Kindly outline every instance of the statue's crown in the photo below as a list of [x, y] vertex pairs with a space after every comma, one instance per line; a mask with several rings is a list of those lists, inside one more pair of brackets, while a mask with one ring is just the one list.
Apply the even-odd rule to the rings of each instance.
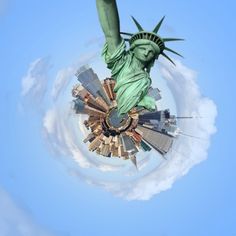
[[177, 55], [182, 57], [183, 56], [173, 50], [165, 46], [165, 42], [171, 41], [175, 41], [184, 40], [180, 38], [162, 38], [157, 34], [160, 28], [165, 17], [164, 17], [161, 19], [153, 30], [152, 32], [145, 31], [142, 27], [134, 17], [132, 17], [133, 20], [139, 31], [138, 33], [132, 34], [133, 33], [119, 32], [124, 35], [130, 36], [130, 38], [126, 38], [123, 40], [129, 41], [131, 47], [133, 45], [136, 40], [138, 40], [143, 39], [148, 40], [154, 43], [158, 46], [160, 50], [160, 54], [166, 58], [172, 63], [175, 65], [175, 63], [164, 53], [164, 49], [165, 50], [169, 51]]

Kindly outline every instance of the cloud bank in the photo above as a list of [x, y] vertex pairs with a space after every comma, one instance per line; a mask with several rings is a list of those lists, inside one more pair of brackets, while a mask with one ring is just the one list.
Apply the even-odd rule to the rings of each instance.
[[45, 96], [45, 95], [47, 91], [48, 77], [48, 73], [51, 67], [50, 63], [49, 62], [49, 58], [39, 58], [35, 60], [35, 61], [31, 63], [27, 72], [25, 76], [23, 77], [22, 82], [22, 90], [21, 92], [22, 96], [26, 98], [30, 101], [36, 105], [40, 104]]
[[186, 174], [195, 165], [206, 159], [211, 137], [216, 131], [215, 120], [217, 113], [216, 106], [212, 100], [202, 95], [196, 81], [196, 72], [185, 66], [179, 61], [175, 61], [176, 68], [164, 59], [159, 61], [159, 68], [162, 76], [166, 82], [168, 88], [172, 94], [175, 101], [178, 116], [193, 116], [197, 118], [186, 120], [179, 120], [178, 125], [182, 133], [176, 140], [171, 151], [166, 156], [167, 160], [163, 160], [158, 153], [153, 150], [148, 154], [139, 153], [138, 159], [139, 171], [137, 172], [130, 162], [108, 158], [98, 157], [95, 153], [88, 152], [87, 147], [82, 141], [86, 134], [86, 130], [83, 125], [84, 116], [80, 115], [77, 116], [72, 113], [70, 106], [70, 100], [65, 103], [59, 102], [65, 85], [70, 90], [69, 83], [64, 83], [71, 75], [75, 68], [70, 67], [63, 70], [62, 76], [57, 76], [51, 91], [52, 100], [58, 100], [57, 104], [46, 110], [42, 123], [46, 142], [54, 154], [75, 160], [77, 164], [73, 169], [69, 168], [71, 173], [90, 184], [101, 187], [114, 194], [127, 200], [148, 200], [155, 195], [161, 192], [171, 188], [175, 181]]

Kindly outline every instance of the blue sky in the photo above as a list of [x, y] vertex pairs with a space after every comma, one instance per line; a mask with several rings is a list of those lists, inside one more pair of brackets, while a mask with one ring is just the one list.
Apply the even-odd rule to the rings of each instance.
[[[212, 1], [162, 1], [150, 0], [143, 2], [118, 0], [122, 30], [130, 32], [136, 30], [129, 15], [135, 16], [146, 29], [152, 29], [162, 16], [166, 15], [161, 34], [165, 36], [184, 37], [186, 41], [179, 43], [173, 43], [172, 47], [184, 55], [183, 64], [196, 72], [195, 80], [202, 95], [209, 98], [216, 104], [218, 113], [216, 120], [217, 131], [211, 138], [211, 143], [207, 154], [208, 158], [190, 170], [188, 174], [177, 180], [170, 189], [153, 196], [149, 200], [143, 201], [137, 200], [129, 201], [99, 187], [87, 184], [83, 177], [77, 178], [76, 173], [77, 164], [69, 158], [53, 155], [42, 130], [42, 120], [46, 112], [53, 105], [58, 106], [71, 102], [66, 90], [57, 102], [49, 99], [50, 93], [45, 94], [44, 100], [22, 100], [22, 79], [27, 75], [31, 64], [41, 58], [40, 70], [45, 71], [37, 79], [47, 81], [45, 85], [48, 91], [54, 80], [59, 77], [58, 72], [70, 74], [73, 67], [90, 58], [89, 62], [106, 74], [105, 66], [99, 56], [103, 39], [96, 12], [95, 1], [12, 1], [2, 0], [0, 4], [0, 50], [2, 82], [1, 107], [0, 204], [0, 235], [57, 235], [85, 236], [90, 235], [138, 235], [183, 236], [187, 235], [200, 236], [219, 235], [236, 236], [235, 221], [235, 203], [236, 193], [234, 180], [236, 176], [234, 140], [235, 130], [234, 123], [235, 107], [233, 103], [235, 98], [234, 59], [236, 34], [234, 29], [235, 13], [235, 3], [231, 1], [218, 2]], [[85, 175], [91, 172], [89, 168], [79, 173]], [[211, 111], [204, 110], [205, 116]], [[96, 179], [96, 171], [91, 176]]]

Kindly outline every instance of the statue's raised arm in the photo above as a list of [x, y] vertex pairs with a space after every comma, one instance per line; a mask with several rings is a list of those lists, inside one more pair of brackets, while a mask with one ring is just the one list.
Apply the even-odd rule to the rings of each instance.
[[100, 23], [102, 27], [103, 31], [105, 35], [106, 41], [108, 45], [108, 51], [111, 55], [114, 52], [121, 42], [119, 19], [119, 17], [116, 2], [116, 0], [96, 0], [97, 7]]
[[[99, 19], [106, 39], [106, 43], [103, 49], [102, 55], [108, 67], [111, 71], [111, 77], [116, 83], [114, 89], [116, 96], [118, 114], [127, 114], [133, 108], [137, 106], [144, 107], [152, 111], [156, 109], [155, 99], [148, 95], [151, 84], [150, 71], [156, 59], [161, 55], [174, 64], [173, 60], [163, 51], [165, 50], [181, 56], [180, 54], [169, 48], [164, 44], [169, 41], [183, 40], [176, 38], [163, 38], [159, 36], [159, 30], [162, 24], [164, 17], [159, 21], [152, 31], [146, 31], [133, 16], [132, 18], [139, 32], [133, 34], [125, 32], [120, 33], [120, 27], [119, 16], [116, 3], [116, 0], [96, 0]], [[129, 41], [129, 48], [126, 50], [127, 45], [125, 41]], [[123, 40], [120, 34], [126, 35]]]

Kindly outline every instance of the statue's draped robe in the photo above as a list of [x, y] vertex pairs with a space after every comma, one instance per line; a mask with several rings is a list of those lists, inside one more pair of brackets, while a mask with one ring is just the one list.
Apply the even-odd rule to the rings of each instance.
[[147, 96], [148, 90], [151, 84], [151, 80], [149, 76], [149, 73], [140, 68], [136, 63], [132, 63], [134, 55], [132, 51], [126, 51], [126, 45], [125, 45], [124, 39], [111, 56], [108, 52], [108, 46], [106, 42], [102, 53], [108, 68], [111, 69], [111, 73], [112, 77], [116, 82], [114, 89], [116, 96], [118, 111], [119, 114], [124, 114], [130, 111], [133, 107], [137, 106], [142, 106], [150, 110], [155, 109], [155, 100], [151, 97]]

